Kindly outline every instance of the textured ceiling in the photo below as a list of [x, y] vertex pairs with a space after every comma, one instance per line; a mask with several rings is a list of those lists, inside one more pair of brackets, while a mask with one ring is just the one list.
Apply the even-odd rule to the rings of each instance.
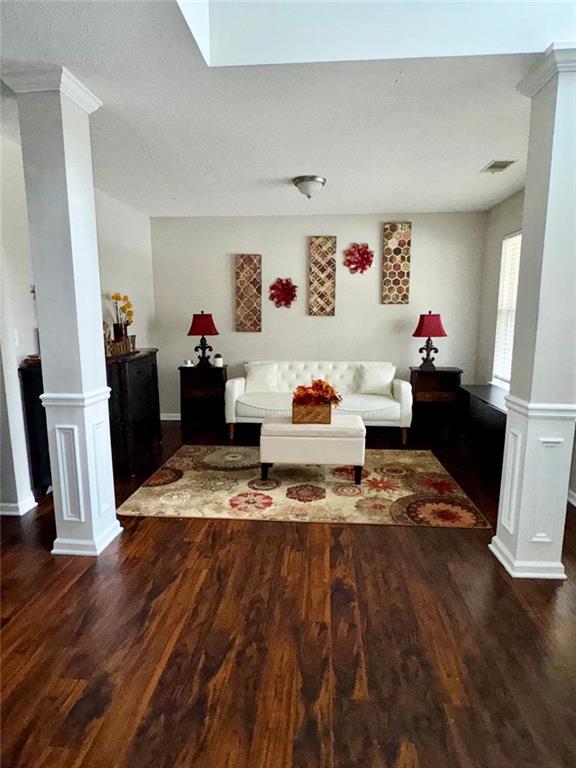
[[[207, 68], [175, 2], [15, 2], [3, 1], [2, 47], [4, 67], [64, 64], [105, 103], [91, 118], [96, 187], [152, 216], [185, 216], [447, 211], [486, 209], [522, 187], [524, 178], [530, 102], [514, 89], [535, 58], [529, 55], [214, 68]], [[310, 202], [289, 185], [291, 176], [308, 173], [327, 175], [328, 185]], [[11, 92], [3, 86], [3, 132], [17, 136], [16, 113]], [[517, 163], [501, 175], [479, 174], [480, 169], [493, 159], [517, 159]]]

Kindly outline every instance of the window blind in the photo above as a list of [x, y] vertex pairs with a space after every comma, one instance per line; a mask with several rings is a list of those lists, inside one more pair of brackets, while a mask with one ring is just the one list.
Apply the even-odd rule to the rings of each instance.
[[493, 380], [497, 383], [510, 384], [516, 307], [522, 233], [515, 233], [504, 238], [502, 245], [501, 263], [497, 315], [493, 371]]

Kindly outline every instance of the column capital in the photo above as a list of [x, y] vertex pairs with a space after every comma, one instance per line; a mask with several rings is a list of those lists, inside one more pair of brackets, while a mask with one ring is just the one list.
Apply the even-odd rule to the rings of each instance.
[[65, 67], [57, 67], [53, 68], [33, 69], [20, 69], [4, 72], [1, 78], [9, 88], [17, 94], [21, 94], [45, 92], [59, 92], [64, 94], [89, 114], [95, 111], [102, 106], [102, 102], [81, 82]]
[[554, 76], [560, 73], [576, 71], [576, 41], [551, 43], [540, 59], [518, 84], [517, 89], [524, 95], [530, 98], [534, 97]]

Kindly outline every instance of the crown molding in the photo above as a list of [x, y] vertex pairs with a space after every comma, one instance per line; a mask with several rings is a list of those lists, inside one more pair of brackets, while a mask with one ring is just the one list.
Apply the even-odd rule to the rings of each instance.
[[523, 95], [533, 98], [556, 74], [576, 71], [576, 41], [569, 41], [560, 43], [554, 43], [550, 45], [537, 63], [518, 84], [517, 88]]
[[57, 68], [52, 68], [28, 70], [23, 69], [4, 72], [2, 78], [6, 85], [17, 94], [23, 94], [45, 92], [59, 92], [64, 94], [89, 114], [95, 111], [102, 106], [102, 102], [64, 66]]

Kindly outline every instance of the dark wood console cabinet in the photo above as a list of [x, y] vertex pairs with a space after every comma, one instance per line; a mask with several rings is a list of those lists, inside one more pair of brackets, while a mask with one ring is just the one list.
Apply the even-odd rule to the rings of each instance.
[[[113, 465], [115, 471], [131, 474], [148, 463], [161, 439], [156, 349], [143, 349], [134, 354], [106, 359], [107, 383], [110, 388], [109, 411]], [[33, 484], [37, 490], [51, 485], [51, 480], [45, 412], [40, 399], [43, 389], [41, 364], [20, 365], [19, 371], [22, 391]]]
[[505, 400], [507, 392], [500, 387], [492, 385], [462, 385], [459, 389], [460, 435], [478, 466], [482, 477], [499, 483], [502, 469], [507, 415], [507, 408]]

